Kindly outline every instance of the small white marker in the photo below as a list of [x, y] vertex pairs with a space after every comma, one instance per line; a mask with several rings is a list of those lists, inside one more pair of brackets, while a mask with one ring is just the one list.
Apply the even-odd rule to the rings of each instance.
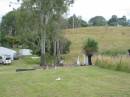
[[60, 81], [62, 79], [59, 77], [55, 79], [58, 81]]

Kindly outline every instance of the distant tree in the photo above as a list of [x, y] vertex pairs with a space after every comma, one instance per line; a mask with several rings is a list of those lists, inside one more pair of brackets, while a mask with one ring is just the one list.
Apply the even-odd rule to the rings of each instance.
[[108, 21], [108, 25], [111, 26], [118, 26], [118, 17], [116, 15], [112, 15], [112, 16]]
[[128, 24], [128, 22], [126, 16], [122, 16], [124, 17], [118, 18], [118, 24], [122, 26], [127, 26]]
[[98, 51], [98, 45], [97, 41], [93, 40], [95, 39], [88, 38], [84, 43], [83, 48], [83, 50], [86, 56], [88, 56], [88, 64], [91, 65], [92, 65], [92, 60], [91, 59], [92, 57], [95, 53], [96, 52]]
[[123, 17], [119, 18], [115, 15], [111, 15], [113, 16], [109, 19], [108, 24], [110, 26], [128, 26], [129, 23], [126, 17], [127, 16], [121, 16]]
[[16, 35], [16, 22], [15, 13], [17, 12], [14, 11], [12, 11], [6, 14], [6, 15], [2, 17], [1, 25], [0, 26], [2, 34], [5, 34], [8, 35], [6, 34], [14, 36]]
[[16, 37], [17, 36], [16, 23], [16, 17], [17, 11], [15, 10], [16, 11], [12, 11], [6, 14], [6, 15], [2, 17], [2, 20], [0, 25], [1, 37], [1, 41], [0, 41], [2, 46], [13, 47], [15, 47], [16, 44], [18, 44]]
[[81, 16], [78, 16], [74, 15], [70, 17], [67, 19], [67, 24], [68, 28], [74, 28], [83, 27], [87, 27], [88, 26], [86, 21], [83, 20]]
[[128, 26], [130, 26], [130, 19], [128, 19]]
[[92, 18], [89, 20], [89, 25], [92, 26], [105, 26], [107, 23], [106, 19], [102, 16], [96, 16]]

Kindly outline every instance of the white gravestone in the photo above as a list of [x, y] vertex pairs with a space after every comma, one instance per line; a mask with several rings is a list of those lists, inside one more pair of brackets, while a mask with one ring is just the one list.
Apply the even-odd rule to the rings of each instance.
[[88, 65], [88, 59], [85, 54], [84, 56], [83, 54], [84, 59], [84, 63], [83, 61], [84, 65]]
[[77, 61], [77, 65], [80, 66], [80, 59], [78, 55]]

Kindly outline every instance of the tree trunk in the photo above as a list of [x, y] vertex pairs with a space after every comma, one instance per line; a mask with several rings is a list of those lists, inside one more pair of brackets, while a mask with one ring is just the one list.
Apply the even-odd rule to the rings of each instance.
[[57, 64], [59, 67], [60, 59], [60, 44], [58, 39], [57, 41]]
[[91, 65], [92, 65], [92, 59], [91, 61], [92, 55], [88, 55], [88, 64]]
[[57, 58], [56, 57], [57, 53], [56, 48], [57, 50], [56, 46], [57, 44], [55, 40], [54, 41], [54, 56], [53, 54], [54, 58], [54, 65], [56, 65], [57, 61], [56, 63]]
[[[45, 31], [41, 36], [41, 61], [40, 65], [43, 66], [45, 67], [43, 68], [46, 68], [46, 64], [45, 51], [45, 45], [46, 41], [45, 43], [46, 39], [45, 36], [46, 38]], [[43, 34], [44, 34], [44, 35], [43, 36]]]
[[[46, 14], [45, 17], [42, 13], [40, 19], [41, 17], [41, 33], [40, 31], [41, 35], [41, 64], [40, 65], [44, 67], [45, 70], [47, 66], [46, 65], [46, 54], [45, 56], [46, 52], [46, 49], [45, 51], [46, 45], [46, 29], [48, 22], [48, 18]], [[43, 23], [44, 21], [44, 25]]]

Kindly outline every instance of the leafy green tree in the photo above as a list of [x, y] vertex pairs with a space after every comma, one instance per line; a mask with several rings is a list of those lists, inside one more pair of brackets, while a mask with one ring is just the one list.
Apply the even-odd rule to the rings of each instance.
[[127, 26], [128, 24], [128, 22], [126, 16], [122, 16], [124, 17], [118, 18], [118, 24], [122, 26]]
[[20, 41], [17, 37], [13, 36], [4, 36], [6, 37], [2, 38], [1, 42], [3, 45], [2, 46], [8, 47], [15, 48], [19, 45]]
[[106, 19], [102, 16], [96, 16], [92, 18], [89, 20], [89, 25], [92, 26], [105, 26], [107, 23]]
[[[60, 30], [58, 26], [60, 20], [63, 14], [67, 11], [68, 7], [72, 2], [73, 4], [73, 0], [23, 0], [22, 8], [26, 10], [29, 10], [29, 14], [35, 15], [37, 17], [33, 17], [28, 20], [32, 19], [37, 21], [35, 22], [31, 25], [31, 27], [34, 23], [35, 25], [36, 23], [34, 32], [39, 33], [40, 39], [41, 61], [41, 66], [45, 66], [46, 67], [45, 57], [46, 51], [46, 46], [48, 46], [47, 44], [48, 34], [52, 34], [50, 35], [54, 37], [53, 38], [54, 42], [60, 40], [58, 39]], [[26, 30], [29, 29], [28, 32], [31, 32], [30, 28], [26, 28]], [[51, 30], [54, 29], [54, 31], [52, 32], [49, 31]]]
[[17, 41], [16, 37], [17, 35], [16, 31], [17, 33], [16, 28], [16, 15], [17, 11], [15, 10], [16, 11], [12, 11], [8, 13], [4, 16], [2, 17], [2, 21], [0, 26], [1, 36], [1, 45], [4, 46], [11, 47], [15, 47], [16, 43], [17, 45], [18, 43], [14, 41]]
[[2, 34], [15, 36], [16, 34], [16, 22], [15, 13], [17, 12], [14, 11], [12, 11], [6, 14], [6, 15], [2, 17], [1, 25], [0, 26]]
[[118, 26], [118, 17], [115, 15], [111, 15], [113, 16], [109, 19], [108, 24], [108, 25], [113, 26]]
[[113, 16], [109, 19], [108, 24], [108, 25], [113, 26], [128, 26], [128, 21], [126, 17], [127, 16], [121, 16], [123, 17], [119, 18], [115, 15], [111, 15]]
[[91, 58], [98, 50], [98, 45], [97, 41], [93, 40], [95, 39], [88, 38], [84, 43], [83, 48], [83, 50], [86, 56], [88, 56], [88, 64], [91, 65], [92, 65], [92, 61]]

